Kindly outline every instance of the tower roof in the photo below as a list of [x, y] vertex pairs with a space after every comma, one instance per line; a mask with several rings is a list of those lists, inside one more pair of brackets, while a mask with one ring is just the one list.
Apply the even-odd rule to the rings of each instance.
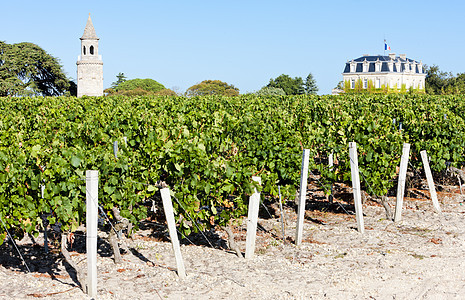
[[88, 39], [98, 40], [99, 38], [97, 37], [89, 12], [89, 15], [84, 32], [81, 38], [80, 38], [81, 40]]

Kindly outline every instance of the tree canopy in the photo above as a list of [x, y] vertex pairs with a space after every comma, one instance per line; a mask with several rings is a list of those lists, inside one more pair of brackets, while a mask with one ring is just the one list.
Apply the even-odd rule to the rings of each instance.
[[118, 81], [112, 83], [112, 87], [104, 90], [107, 95], [113, 95], [136, 96], [152, 95], [165, 96], [176, 96], [175, 92], [169, 89], [167, 89], [160, 83], [152, 79], [140, 79], [138, 78], [134, 79], [126, 80], [124, 73], [120, 73], [116, 76]]
[[286, 94], [282, 88], [278, 88], [265, 86], [266, 87], [262, 87], [259, 91], [258, 90], [255, 94], [259, 96], [275, 96], [286, 95]]
[[429, 94], [433, 94], [437, 95], [444, 94], [465, 94], [465, 73], [459, 73], [455, 76], [449, 72], [440, 71], [438, 66], [434, 65], [430, 67], [425, 66], [426, 76], [425, 80], [426, 92]]
[[447, 85], [449, 77], [453, 76], [452, 75], [452, 74], [440, 71], [438, 66], [434, 65], [430, 67], [426, 66], [425, 67], [426, 75], [425, 82], [426, 92], [429, 94], [441, 94], [445, 91], [444, 90]]
[[309, 73], [309, 74], [306, 78], [305, 85], [304, 89], [306, 94], [316, 94], [318, 91], [319, 90], [316, 84], [316, 81], [311, 73]]
[[193, 86], [187, 89], [186, 94], [188, 96], [197, 96], [214, 95], [235, 96], [239, 96], [239, 89], [233, 86], [219, 80], [205, 80], [200, 83]]
[[143, 79], [135, 78], [137, 79], [125, 80], [116, 86], [116, 91], [126, 91], [130, 90], [141, 89], [150, 92], [155, 93], [164, 89], [166, 88], [163, 85], [156, 81], [152, 79]]
[[288, 95], [312, 94], [316, 94], [318, 90], [315, 79], [311, 73], [307, 77], [305, 83], [301, 77], [292, 78], [288, 75], [283, 74], [274, 79], [270, 79], [270, 81], [266, 87], [273, 88], [279, 88], [283, 90]]
[[115, 77], [117, 77], [117, 81], [112, 83], [111, 89], [116, 89], [116, 87], [126, 81], [127, 81], [127, 79], [125, 75], [123, 75], [125, 74], [121, 72]]
[[52, 96], [56, 96], [75, 91], [76, 85], [69, 80], [64, 73], [58, 60], [52, 56], [35, 44], [25, 42], [16, 44], [9, 44], [0, 41], [0, 96], [29, 96], [33, 95]]

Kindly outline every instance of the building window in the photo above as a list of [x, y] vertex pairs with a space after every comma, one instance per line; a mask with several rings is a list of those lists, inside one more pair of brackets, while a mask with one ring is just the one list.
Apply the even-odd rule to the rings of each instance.
[[94, 55], [94, 48], [91, 44], [90, 49], [90, 54], [93, 55]]
[[355, 89], [355, 80], [353, 79], [351, 79], [351, 89]]
[[356, 64], [352, 62], [350, 65], [350, 72], [352, 73], [356, 72]]
[[86, 55], [86, 48], [87, 47], [83, 46], [83, 55]]
[[364, 79], [363, 84], [363, 88], [366, 89], [368, 88], [368, 79]]
[[375, 84], [375, 88], [377, 88], [377, 89], [381, 88], [380, 81], [380, 79], [376, 79]]
[[369, 63], [365, 61], [363, 64], [363, 72], [368, 72], [369, 64]]

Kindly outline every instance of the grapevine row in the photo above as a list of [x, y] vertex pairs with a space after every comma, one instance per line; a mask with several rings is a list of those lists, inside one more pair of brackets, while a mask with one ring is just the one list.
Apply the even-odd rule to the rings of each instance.
[[[301, 152], [304, 147], [311, 150], [310, 168], [320, 173], [327, 193], [332, 182], [351, 180], [347, 146], [349, 141], [357, 141], [362, 183], [371, 195], [384, 195], [393, 187], [404, 141], [412, 144], [412, 165], [419, 167], [419, 150], [428, 150], [433, 170], [437, 172], [445, 169], [448, 163], [459, 167], [464, 160], [465, 114], [463, 96], [440, 97], [413, 95], [282, 96], [268, 97], [246, 95], [238, 97], [122, 97], [80, 98], [66, 97], [44, 98], [0, 98], [0, 216], [17, 237], [26, 233], [37, 234], [43, 225], [42, 215], [51, 212], [47, 220], [52, 224], [59, 224], [64, 231], [73, 231], [84, 222], [85, 200], [84, 171], [92, 169], [100, 170], [100, 189], [99, 202], [109, 211], [114, 205], [120, 208], [122, 216], [136, 224], [147, 216], [147, 208], [143, 203], [155, 195], [157, 183], [162, 181], [169, 185], [182, 206], [174, 203], [180, 229], [186, 234], [196, 229], [183, 214], [190, 214], [203, 230], [245, 215], [248, 197], [252, 192], [251, 176], [258, 175], [262, 178], [262, 192], [276, 198], [279, 186], [288, 199], [295, 195], [299, 179]], [[331, 152], [338, 160], [331, 170], [323, 162]], [[113, 141], [119, 144], [118, 159], [113, 154]], [[0, 243], [6, 233], [0, 228]], [[43, 199], [41, 193], [41, 185], [45, 186]]]

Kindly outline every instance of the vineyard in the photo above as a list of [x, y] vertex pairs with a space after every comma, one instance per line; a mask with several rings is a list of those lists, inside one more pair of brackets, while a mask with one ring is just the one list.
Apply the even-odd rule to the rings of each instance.
[[[28, 233], [36, 236], [46, 223], [60, 227], [63, 232], [72, 232], [85, 222], [85, 170], [100, 170], [99, 203], [110, 216], [111, 208], [116, 207], [135, 226], [146, 217], [161, 184], [169, 186], [176, 200], [173, 204], [179, 229], [183, 234], [225, 225], [247, 213], [248, 197], [256, 186], [271, 201], [278, 201], [278, 186], [286, 200], [294, 200], [299, 183], [302, 148], [311, 149], [310, 170], [320, 175], [321, 188], [328, 195], [334, 182], [350, 182], [350, 163], [348, 157], [348, 142], [355, 141], [358, 146], [362, 189], [374, 197], [387, 195], [394, 187], [404, 141], [411, 144], [411, 169], [421, 169], [420, 150], [427, 150], [433, 172], [438, 175], [450, 165], [460, 167], [464, 161], [465, 137], [465, 101], [459, 96], [391, 95], [294, 96], [259, 97], [247, 95], [236, 97], [124, 97], [78, 98], [66, 97], [44, 98], [0, 98], [0, 216], [4, 222], [0, 230], [0, 244], [6, 239], [6, 227], [17, 239]], [[259, 188], [251, 179], [253, 175], [262, 177], [262, 184]], [[328, 168], [328, 157], [332, 153], [335, 159], [334, 167]], [[114, 151], [115, 141], [119, 147]]]

